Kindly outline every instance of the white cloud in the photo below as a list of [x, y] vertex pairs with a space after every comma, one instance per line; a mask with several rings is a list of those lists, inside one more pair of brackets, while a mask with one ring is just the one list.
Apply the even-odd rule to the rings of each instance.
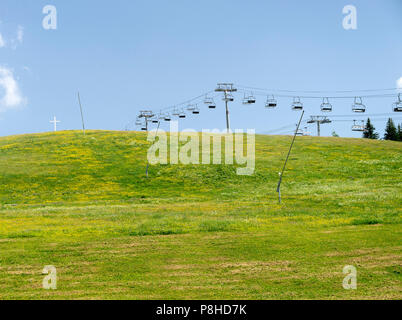
[[0, 36], [0, 48], [4, 47], [8, 47], [14, 50], [16, 50], [18, 46], [19, 45], [23, 43], [24, 37], [24, 30], [23, 26], [19, 25], [18, 24], [16, 32], [16, 36], [13, 38], [9, 38], [6, 43], [6, 41], [2, 35], [1, 33]]
[[5, 67], [0, 67], [0, 112], [4, 112], [8, 109], [13, 109], [18, 107], [24, 104], [25, 100], [22, 95], [17, 82], [14, 77], [12, 70]]
[[2, 35], [0, 32], [0, 48], [7, 46], [6, 45], [5, 40], [4, 40]]
[[396, 84], [397, 88], [402, 89], [402, 77], [400, 77], [396, 82]]

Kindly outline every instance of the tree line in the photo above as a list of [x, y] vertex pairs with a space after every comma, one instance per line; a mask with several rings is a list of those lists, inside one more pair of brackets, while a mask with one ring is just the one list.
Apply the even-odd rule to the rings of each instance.
[[[386, 140], [398, 141], [402, 141], [402, 135], [401, 124], [400, 124], [396, 127], [392, 119], [393, 118], [389, 118], [386, 125], [385, 132], [383, 139]], [[371, 124], [370, 118], [368, 118], [365, 127], [363, 134], [363, 138], [374, 139], [379, 139], [379, 134], [375, 131], [375, 127]]]

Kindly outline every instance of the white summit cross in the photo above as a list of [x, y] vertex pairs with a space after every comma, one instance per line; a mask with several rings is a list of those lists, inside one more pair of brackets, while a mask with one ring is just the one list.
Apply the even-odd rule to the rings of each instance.
[[56, 133], [57, 129], [57, 123], [58, 123], [62, 122], [58, 120], [57, 121], [56, 116], [54, 116], [53, 120], [52, 120], [49, 122], [54, 124], [54, 130]]

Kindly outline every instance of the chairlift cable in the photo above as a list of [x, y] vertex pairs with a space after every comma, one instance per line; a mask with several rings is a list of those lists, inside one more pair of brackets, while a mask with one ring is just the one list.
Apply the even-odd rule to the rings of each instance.
[[[200, 95], [190, 99], [174, 105], [168, 107], [162, 108], [159, 110], [161, 111], [170, 110], [168, 109], [173, 109], [173, 108], [188, 104], [192, 102], [205, 97], [205, 96], [214, 92], [212, 89], [211, 91], [209, 91]], [[216, 97], [217, 95], [213, 96]]]
[[[388, 93], [386, 94], [382, 94], [364, 95], [342, 96], [327, 96], [329, 95], [323, 96], [301, 95], [284, 95], [278, 94], [274, 95], [277, 97], [284, 98], [293, 98], [297, 97], [303, 99], [321, 99], [325, 98], [332, 99], [352, 99], [356, 98], [356, 96], [363, 98], [383, 98], [387, 97], [391, 98], [396, 96], [393, 94]], [[270, 91], [262, 92], [254, 91], [254, 94], [257, 95], [261, 96], [265, 96], [270, 93], [273, 93]], [[238, 89], [239, 92], [248, 92], [248, 90]]]
[[348, 117], [352, 116], [354, 117], [358, 116], [369, 117], [381, 116], [385, 116], [389, 115], [390, 116], [395, 114], [393, 113], [381, 113], [379, 114], [364, 114], [358, 115], [354, 114], [342, 115], [331, 115], [331, 118], [336, 117]]
[[393, 88], [377, 89], [373, 89], [351, 90], [316, 90], [312, 91], [300, 90], [294, 90], [272, 89], [266, 89], [247, 86], [246, 86], [235, 84], [237, 88], [241, 88], [249, 90], [255, 90], [271, 92], [275, 92], [304, 93], [343, 93], [364, 92], [373, 92], [390, 91], [394, 91], [402, 88]]

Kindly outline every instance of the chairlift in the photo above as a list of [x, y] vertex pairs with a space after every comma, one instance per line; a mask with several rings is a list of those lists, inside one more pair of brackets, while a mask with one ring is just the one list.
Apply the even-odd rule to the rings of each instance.
[[275, 108], [277, 105], [277, 101], [274, 97], [273, 94], [272, 97], [268, 96], [267, 99], [265, 107], [268, 108]]
[[142, 121], [138, 118], [137, 117], [135, 124], [136, 126], [140, 126], [142, 123]]
[[165, 117], [164, 115], [164, 120], [168, 122], [172, 121], [171, 120], [171, 118], [169, 114], [170, 113], [166, 113]]
[[251, 94], [252, 95], [247, 95], [249, 96], [244, 95], [243, 102], [243, 104], [255, 104], [256, 102], [256, 98]]
[[360, 113], [364, 113], [366, 110], [366, 106], [363, 104], [362, 99], [361, 97], [355, 97], [354, 102], [352, 106], [352, 111], [355, 112]]
[[354, 124], [352, 126], [352, 131], [361, 132], [363, 132], [365, 129], [364, 121], [363, 120], [361, 121], [362, 123], [361, 125], [357, 124], [356, 125], [356, 120], [352, 120], [354, 121]]
[[299, 129], [297, 130], [297, 126], [298, 126], [296, 123], [296, 128], [297, 132], [296, 130], [295, 135], [298, 136], [303, 136], [304, 134], [305, 133], [301, 130], [303, 129]]
[[207, 97], [206, 97], [204, 101], [204, 105], [205, 104], [207, 105], [209, 109], [215, 109], [216, 107], [216, 105], [213, 98]]
[[172, 113], [173, 116], [179, 117], [180, 114], [179, 109], [178, 111], [175, 107]]
[[151, 122], [152, 120], [152, 123], [156, 124], [160, 121], [155, 117], [153, 118], [152, 118]]
[[195, 108], [195, 106], [191, 104], [190, 103], [187, 107], [187, 110], [192, 112]]
[[204, 99], [204, 104], [208, 106], [208, 108], [213, 109], [217, 108], [216, 107], [216, 105], [213, 98], [206, 96], [205, 101]]
[[158, 122], [162, 121], [162, 119], [163, 121], [165, 116], [161, 111], [157, 117], [158, 121]]
[[323, 103], [321, 105], [321, 111], [324, 112], [331, 112], [332, 110], [332, 105], [329, 101], [329, 98], [323, 98]]
[[182, 110], [179, 115], [179, 118], [183, 119], [186, 118], [186, 114], [185, 114], [184, 110]]
[[401, 93], [399, 93], [398, 96], [398, 101], [393, 104], [393, 111], [396, 112], [402, 112], [402, 102]]
[[226, 93], [226, 95], [223, 99], [223, 101], [229, 102], [233, 102], [234, 100], [234, 98], [232, 94], [230, 93]]
[[197, 105], [193, 108], [195, 109], [191, 112], [194, 114], [199, 114], [200, 112], [200, 111]]
[[294, 97], [292, 105], [292, 109], [296, 111], [301, 110], [303, 110], [303, 104], [300, 100], [300, 97]]

